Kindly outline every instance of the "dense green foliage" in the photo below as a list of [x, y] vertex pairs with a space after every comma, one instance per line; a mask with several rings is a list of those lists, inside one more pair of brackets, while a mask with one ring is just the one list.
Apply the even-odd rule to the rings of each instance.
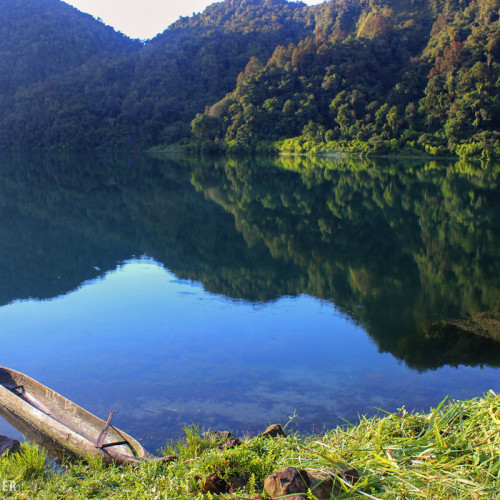
[[[264, 150], [271, 148], [298, 153], [339, 150], [344, 151], [386, 153], [406, 149], [412, 151], [421, 150], [433, 155], [456, 153], [463, 157], [483, 155], [486, 159], [500, 154], [500, 94], [500, 28], [498, 0], [441, 1], [437, 0], [388, 0], [378, 1], [354, 0], [333, 2], [318, 17], [314, 35], [288, 46], [278, 46], [267, 63], [253, 60], [239, 78], [236, 89], [192, 122], [193, 134], [200, 147], [214, 143], [224, 150], [243, 151], [253, 148]], [[268, 142], [279, 140], [274, 147]]]
[[[180, 20], [152, 41], [142, 44], [127, 39], [101, 23], [57, 0], [48, 2], [5, 0], [0, 8], [0, 46], [0, 67], [3, 77], [0, 81], [0, 149], [75, 149], [131, 147], [140, 148], [179, 139], [189, 133], [189, 123], [195, 114], [222, 97], [233, 88], [236, 78], [252, 56], [267, 59], [277, 45], [297, 41], [311, 33], [310, 15], [303, 4], [288, 3], [284, 0], [273, 0], [265, 2], [228, 0], [210, 7], [202, 14]], [[15, 78], [10, 77], [15, 67]]]
[[0, 99], [13, 98], [22, 99], [25, 88], [38, 84], [53, 85], [55, 79], [62, 74], [72, 71], [95, 58], [115, 57], [140, 46], [123, 35], [117, 34], [112, 28], [96, 22], [90, 15], [83, 14], [66, 4], [56, 0], [7, 0], [0, 3]]
[[[215, 472], [227, 481], [246, 474], [247, 484], [233, 493], [216, 496], [222, 499], [253, 499], [257, 493], [269, 498], [263, 487], [265, 478], [274, 472], [290, 466], [316, 473], [338, 473], [340, 466], [352, 466], [359, 472], [360, 479], [353, 485], [345, 481], [345, 490], [335, 498], [378, 499], [458, 499], [494, 498], [500, 487], [500, 397], [491, 392], [483, 397], [468, 401], [445, 401], [428, 413], [410, 413], [404, 409], [383, 418], [361, 419], [359, 424], [330, 430], [320, 436], [302, 436], [295, 434], [274, 439], [260, 437], [244, 439], [243, 445], [230, 449], [218, 449], [219, 439], [202, 436], [198, 428], [185, 428], [185, 439], [168, 447], [167, 452], [177, 452], [179, 460], [172, 463], [145, 462], [135, 466], [103, 466], [102, 462], [91, 460], [87, 463], [67, 464], [61, 473], [46, 469], [44, 454], [31, 445], [24, 444], [20, 454], [0, 458], [0, 475], [8, 484], [2, 498], [75, 499], [102, 498], [131, 499], [197, 499], [214, 498], [211, 494], [204, 495], [201, 491], [204, 479]], [[9, 491], [10, 480], [15, 482], [17, 490]], [[313, 490], [307, 498], [315, 498]]]
[[140, 43], [129, 39], [91, 17], [58, 0], [7, 0], [0, 3], [0, 149], [23, 148], [78, 147], [87, 145], [83, 140], [102, 141], [107, 137], [99, 137], [106, 116], [115, 104], [116, 87], [121, 88], [124, 84], [114, 76], [121, 57], [129, 57], [140, 48]]
[[254, 149], [298, 152], [339, 151], [387, 153], [403, 149], [437, 155], [453, 152], [463, 157], [481, 156], [486, 159], [499, 155], [499, 56], [500, 52], [499, 0], [334, 0], [312, 7], [284, 0], [228, 0], [209, 6], [203, 13], [181, 19], [156, 38], [143, 44], [129, 39], [58, 0], [36, 1], [4, 0], [0, 6], [0, 149], [89, 149], [144, 148], [178, 141], [192, 134], [191, 143], [196, 149], [242, 151]]

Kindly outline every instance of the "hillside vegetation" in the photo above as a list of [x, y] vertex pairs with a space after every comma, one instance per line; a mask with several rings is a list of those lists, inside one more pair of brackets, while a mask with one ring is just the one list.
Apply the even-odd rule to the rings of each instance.
[[478, 156], [488, 159], [500, 154], [499, 115], [500, 0], [332, 0], [316, 6], [282, 0], [228, 0], [212, 5], [200, 14], [180, 19], [155, 39], [142, 43], [130, 39], [58, 0], [37, 1], [4, 0], [0, 9], [0, 149], [142, 149], [189, 139], [191, 146], [200, 150], [318, 152], [335, 150], [383, 153], [404, 149], [436, 155], [455, 153], [463, 157]]
[[[267, 60], [277, 45], [295, 42], [312, 33], [310, 14], [302, 3], [289, 3], [284, 0], [254, 1], [229, 0], [209, 7], [204, 13], [179, 21], [153, 40], [143, 44], [130, 40], [98, 21], [58, 0], [50, 0], [41, 5], [39, 1], [4, 0], [0, 7], [0, 67], [4, 76], [0, 78], [0, 149], [26, 150], [51, 149], [92, 149], [143, 148], [189, 136], [189, 124], [197, 112], [221, 98], [233, 88], [237, 77], [252, 56]], [[15, 80], [11, 77], [15, 67]]]
[[403, 149], [422, 150], [435, 156], [454, 152], [463, 157], [479, 155], [488, 158], [499, 154], [499, 63], [500, 47], [499, 2], [495, 0], [414, 0], [406, 2], [399, 0], [339, 0], [329, 4], [317, 19], [314, 35], [288, 46], [278, 46], [268, 61], [251, 60], [234, 90], [192, 122], [193, 134], [203, 149], [212, 146], [238, 151], [255, 148], [296, 152], [341, 150], [384, 153]]

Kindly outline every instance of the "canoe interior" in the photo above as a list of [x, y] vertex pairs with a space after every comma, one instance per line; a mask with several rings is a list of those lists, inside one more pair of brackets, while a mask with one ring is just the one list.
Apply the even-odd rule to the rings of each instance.
[[8, 423], [14, 427], [26, 438], [30, 441], [45, 449], [49, 457], [57, 463], [62, 463], [66, 460], [76, 460], [82, 457], [61, 442], [56, 440], [39, 428], [16, 413], [6, 409], [4, 406], [0, 405], [0, 416], [4, 418]]
[[[52, 448], [61, 448], [57, 454], [66, 456], [71, 455], [81, 456], [85, 452], [89, 454], [102, 454], [103, 458], [110, 457], [123, 461], [124, 457], [140, 459], [146, 456], [146, 452], [135, 439], [110, 425], [104, 444], [123, 441], [129, 444], [107, 447], [102, 450], [96, 449], [94, 445], [105, 426], [105, 422], [56, 392], [25, 375], [19, 372], [0, 366], [0, 385], [4, 386], [15, 398], [6, 393], [5, 400], [9, 399], [11, 403], [4, 401], [0, 398], [0, 414], [13, 425], [29, 439], [41, 445], [52, 455], [56, 454]], [[40, 422], [32, 422], [33, 407], [51, 418], [42, 419], [50, 423], [44, 427], [49, 427], [52, 419], [66, 427], [68, 431], [76, 434], [84, 438], [77, 449], [72, 449], [69, 438], [67, 443], [61, 442], [55, 442], [51, 435], [50, 429], [44, 429]]]

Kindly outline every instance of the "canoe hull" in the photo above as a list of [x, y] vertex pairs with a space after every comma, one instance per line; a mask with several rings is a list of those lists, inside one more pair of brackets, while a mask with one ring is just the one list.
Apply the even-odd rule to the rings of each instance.
[[53, 459], [59, 462], [66, 459], [84, 459], [90, 456], [99, 456], [105, 463], [116, 462], [137, 462], [147, 457], [148, 453], [135, 439], [113, 426], [109, 426], [104, 445], [123, 441], [127, 443], [96, 449], [95, 444], [106, 423], [66, 398], [22, 373], [0, 366], [0, 415], [30, 440], [42, 446]]

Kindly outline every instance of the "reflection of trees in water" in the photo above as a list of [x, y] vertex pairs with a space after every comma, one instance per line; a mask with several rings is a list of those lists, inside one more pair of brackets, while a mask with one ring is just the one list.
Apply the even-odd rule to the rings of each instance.
[[[0, 167], [2, 177], [0, 187], [0, 304], [31, 297], [45, 299], [72, 291], [83, 282], [115, 269], [118, 264], [134, 256], [149, 255], [181, 277], [205, 282], [208, 291], [255, 300], [266, 300], [277, 298], [267, 291], [284, 276], [287, 281], [296, 271], [288, 264], [274, 261], [263, 244], [249, 248], [234, 226], [234, 218], [193, 189], [190, 182], [190, 164], [183, 160], [160, 161], [149, 158], [92, 158], [72, 155], [67, 157], [14, 157], [2, 160]], [[241, 276], [240, 286], [234, 276]]]
[[237, 226], [249, 241], [264, 241], [274, 257], [295, 263], [306, 277], [305, 288], [296, 291], [331, 300], [339, 307], [365, 326], [383, 350], [390, 351], [413, 366], [421, 368], [460, 363], [498, 363], [498, 344], [459, 330], [431, 340], [423, 334], [429, 323], [439, 319], [467, 317], [477, 311], [498, 312], [500, 284], [499, 222], [498, 169], [485, 170], [461, 163], [439, 164], [435, 162], [398, 162], [344, 159], [337, 160], [285, 157], [275, 161], [279, 169], [249, 161], [230, 161], [211, 170], [211, 176], [203, 168], [195, 169], [195, 184], [235, 216]]
[[201, 281], [207, 290], [236, 298], [258, 301], [273, 300], [283, 295], [308, 294], [331, 301], [365, 327], [383, 351], [388, 351], [420, 370], [447, 364], [498, 364], [498, 343], [470, 334], [456, 333], [436, 338], [423, 333], [437, 320], [467, 317], [476, 311], [498, 312], [500, 281], [498, 172], [453, 163], [391, 162], [376, 163], [371, 160], [286, 158], [260, 160], [115, 158], [70, 158], [9, 158], [0, 164], [0, 258], [0, 303], [28, 297], [47, 298], [66, 293], [133, 256], [149, 255], [181, 277]]

